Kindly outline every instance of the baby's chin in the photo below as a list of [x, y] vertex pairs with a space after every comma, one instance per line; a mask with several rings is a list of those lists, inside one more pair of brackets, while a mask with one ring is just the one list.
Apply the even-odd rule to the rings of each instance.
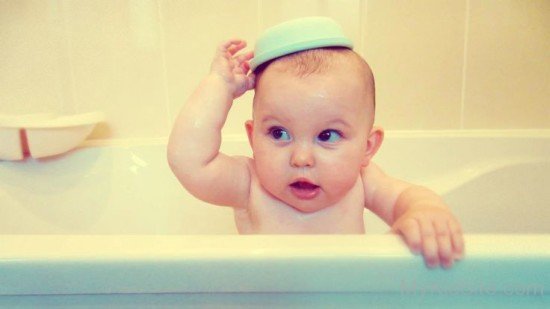
[[305, 213], [314, 213], [331, 206], [334, 203], [328, 200], [327, 199], [325, 194], [320, 186], [316, 191], [318, 192], [310, 192], [300, 193], [296, 194], [296, 190], [290, 187], [289, 187], [282, 201], [286, 204], [290, 206], [300, 212]]
[[287, 203], [290, 206], [296, 210], [302, 213], [309, 214], [317, 212], [326, 208], [330, 206], [328, 205], [323, 205], [322, 203], [307, 201], [309, 202], [300, 202], [291, 204]]

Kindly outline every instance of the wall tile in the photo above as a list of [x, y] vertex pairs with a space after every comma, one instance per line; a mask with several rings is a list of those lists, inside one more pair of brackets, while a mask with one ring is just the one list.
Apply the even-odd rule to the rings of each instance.
[[465, 1], [441, 1], [437, 0], [421, 1], [405, 1], [367, 0], [366, 9], [364, 55], [374, 71], [377, 90], [377, 123], [387, 129], [460, 129], [462, 71], [465, 21]]
[[[173, 120], [188, 97], [208, 71], [216, 46], [225, 39], [239, 37], [247, 40], [251, 50], [260, 31], [283, 21], [304, 16], [320, 15], [334, 18], [355, 43], [357, 51], [364, 55], [373, 68], [377, 84], [377, 123], [388, 129], [550, 128], [550, 57], [550, 2], [543, 0], [522, 1], [518, 0], [411, 1], [397, 0], [325, 0], [281, 1], [259, 0], [214, 1], [184, 0], [112, 1], [108, 0], [56, 1], [23, 0], [0, 2], [0, 113], [81, 112], [100, 110], [107, 114], [107, 123], [94, 132], [92, 138], [164, 137], [168, 134]], [[243, 121], [251, 118], [251, 92], [236, 101], [224, 128], [223, 134], [243, 134]], [[467, 2], [469, 7], [465, 76], [466, 84], [462, 86], [466, 11]]]
[[133, 138], [162, 137], [167, 135], [169, 130], [160, 38], [160, 26], [157, 2], [153, 0], [145, 1], [114, 1], [106, 0], [84, 1], [68, 1], [63, 1], [63, 8], [66, 20], [68, 45], [71, 53], [72, 74], [75, 92], [73, 104], [64, 108], [69, 112], [81, 112], [93, 110], [106, 112], [108, 125], [96, 130], [94, 138]]
[[465, 128], [471, 129], [486, 128], [496, 129], [525, 128], [550, 128], [550, 1], [544, 0], [521, 1], [517, 0], [498, 1], [494, 0], [471, 0], [470, 8], [469, 38], [468, 43], [465, 96]]
[[68, 56], [64, 49], [62, 16], [56, 3], [37, 0], [33, 1], [0, 1], [0, 113], [11, 114], [24, 114], [46, 112], [61, 112], [65, 100], [70, 100], [70, 89], [63, 88], [70, 83], [65, 79], [67, 68], [66, 64]]
[[[246, 40], [249, 46], [247, 50], [253, 48], [257, 34], [257, 0], [245, 0], [231, 1], [219, 0], [211, 1], [187, 0], [185, 1], [161, 1], [161, 11], [165, 41], [166, 69], [168, 80], [168, 88], [171, 120], [174, 120], [182, 106], [202, 79], [208, 74], [213, 56], [216, 48], [221, 42], [231, 38], [241, 38]], [[234, 107], [230, 112], [224, 128], [224, 134], [239, 133], [244, 133], [243, 122], [251, 117], [251, 95], [247, 94], [235, 102]]]

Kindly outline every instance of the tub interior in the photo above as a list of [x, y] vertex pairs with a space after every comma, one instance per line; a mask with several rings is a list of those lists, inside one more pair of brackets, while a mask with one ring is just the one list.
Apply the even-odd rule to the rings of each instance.
[[[426, 270], [421, 256], [412, 255], [397, 235], [383, 235], [389, 228], [373, 214], [365, 211], [366, 235], [257, 235], [237, 236], [231, 209], [206, 204], [195, 199], [182, 189], [166, 163], [165, 140], [143, 141], [132, 143], [90, 143], [65, 155], [43, 160], [29, 159], [23, 162], [0, 162], [0, 307], [41, 307], [45, 304], [58, 308], [79, 306], [89, 308], [118, 307], [149, 308], [153, 306], [243, 308], [262, 306], [281, 307], [363, 307], [367, 304], [410, 306], [411, 302], [441, 307], [451, 304], [463, 307], [481, 303], [498, 307], [548, 306], [550, 283], [550, 228], [548, 180], [549, 171], [550, 134], [514, 133], [453, 134], [442, 132], [438, 134], [389, 134], [375, 161], [390, 175], [430, 187], [442, 195], [462, 223], [465, 231], [466, 257], [450, 270]], [[228, 154], [250, 154], [245, 137], [224, 140], [223, 149]]]
[[[0, 234], [128, 234], [161, 235], [236, 234], [232, 209], [209, 205], [194, 198], [181, 187], [167, 165], [164, 140], [148, 140], [123, 144], [112, 142], [108, 144], [90, 143], [67, 154], [43, 160], [28, 159], [20, 162], [0, 161]], [[508, 132], [476, 133], [388, 133], [381, 149], [374, 159], [388, 174], [417, 184], [426, 185], [442, 195], [462, 223], [466, 233], [550, 233], [550, 189], [549, 181], [550, 169], [550, 134], [543, 132], [512, 133]], [[251, 155], [245, 136], [225, 138], [221, 150], [229, 154]], [[386, 224], [368, 211], [364, 215], [367, 234], [378, 234], [388, 232]]]

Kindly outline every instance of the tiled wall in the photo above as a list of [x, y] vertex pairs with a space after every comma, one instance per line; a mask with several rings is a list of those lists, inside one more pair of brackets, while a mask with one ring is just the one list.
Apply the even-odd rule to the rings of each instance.
[[[253, 45], [258, 34], [267, 27], [292, 18], [311, 15], [325, 15], [336, 19], [374, 69], [377, 86], [377, 123], [387, 129], [475, 129], [550, 128], [550, 0], [438, 0], [409, 1], [385, 0], [179, 0], [72, 0], [0, 0], [0, 114], [17, 114], [43, 112], [75, 113], [100, 110], [106, 113], [109, 122], [93, 132], [93, 138], [115, 138], [166, 137], [180, 108], [199, 81], [208, 71], [215, 46], [226, 38], [241, 37]], [[251, 92], [235, 103], [223, 133], [243, 133], [243, 122], [251, 116]]]

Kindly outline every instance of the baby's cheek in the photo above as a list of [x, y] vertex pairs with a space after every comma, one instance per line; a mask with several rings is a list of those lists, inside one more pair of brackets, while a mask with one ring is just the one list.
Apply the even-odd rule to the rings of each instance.
[[323, 172], [325, 180], [329, 186], [333, 189], [336, 194], [342, 194], [350, 190], [356, 182], [360, 172], [358, 168], [351, 166], [351, 164], [332, 164]]
[[286, 170], [283, 167], [284, 164], [283, 159], [281, 156], [273, 152], [262, 152], [260, 153], [255, 153], [254, 157], [256, 169], [257, 172], [263, 180], [282, 179], [281, 177], [283, 176]]

